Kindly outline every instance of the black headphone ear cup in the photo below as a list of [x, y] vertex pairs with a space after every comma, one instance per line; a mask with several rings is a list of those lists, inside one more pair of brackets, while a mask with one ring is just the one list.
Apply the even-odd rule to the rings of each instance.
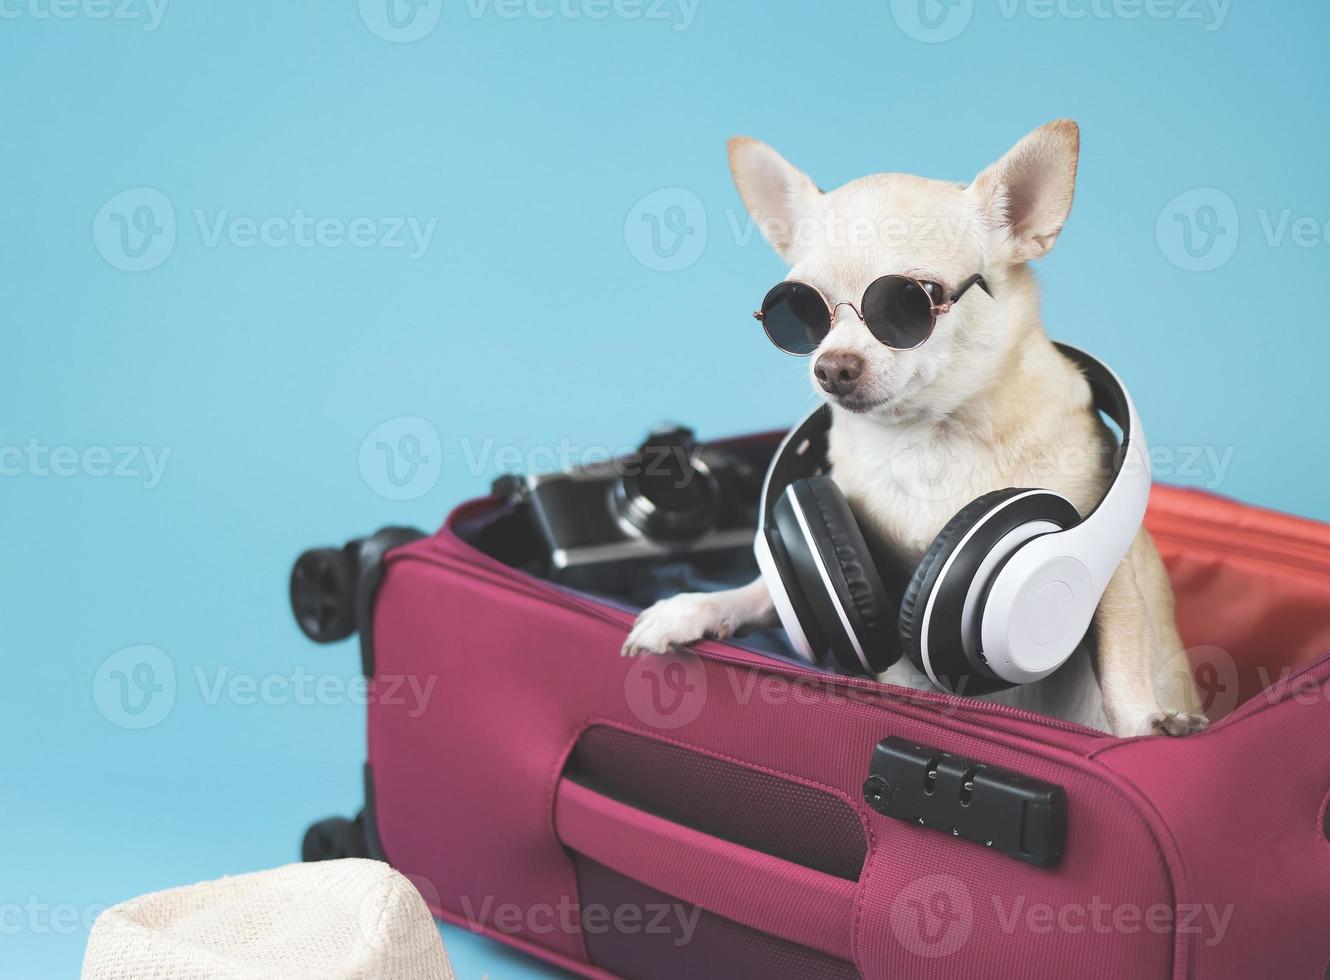
[[[859, 672], [878, 673], [890, 667], [900, 656], [899, 636], [897, 627], [898, 609], [885, 585], [852, 508], [834, 481], [824, 475], [797, 481], [790, 489], [806, 522], [827, 574], [823, 588], [833, 592], [835, 622], [823, 630], [826, 635], [844, 639], [831, 645], [843, 667]], [[846, 635], [845, 621], [853, 632], [853, 637]], [[837, 610], [844, 612], [843, 620]]]
[[[765, 531], [775, 573], [779, 578], [779, 583], [768, 583], [768, 589], [774, 594], [780, 590], [794, 616], [807, 648], [803, 653], [812, 660], [820, 658], [826, 651], [829, 645], [821, 623], [825, 618], [819, 611], [825, 603], [818, 594], [825, 589], [816, 568], [816, 561], [811, 552], [791, 501], [789, 487], [773, 503]], [[797, 648], [799, 643], [790, 631]]]
[[[1070, 527], [1080, 519], [1072, 503], [1059, 495], [1048, 491], [1008, 488], [983, 495], [965, 506], [940, 531], [919, 563], [902, 599], [899, 625], [903, 650], [918, 669], [927, 673], [926, 657], [934, 662], [934, 674], [939, 663], [944, 662], [955, 668], [953, 676], [967, 673], [968, 662], [958, 642], [942, 642], [935, 651], [931, 638], [928, 652], [923, 649], [924, 618], [928, 611], [930, 598], [937, 592], [941, 573], [971, 530], [982, 522], [993, 525], [977, 535], [973, 543], [976, 558], [981, 558], [1002, 538], [1022, 525], [1036, 521], [1047, 521], [1060, 528]], [[942, 589], [962, 606], [973, 577], [971, 573], [958, 576], [950, 574]], [[981, 694], [1011, 686], [993, 678], [972, 677], [964, 693]], [[1004, 519], [989, 523], [984, 520], [1002, 505], [1018, 497], [1025, 498], [1019, 503], [1003, 509]], [[960, 617], [957, 613], [953, 629], [946, 632], [960, 638]]]
[[918, 624], [938, 574], [948, 555], [978, 518], [989, 512], [993, 506], [1022, 492], [1018, 489], [1009, 488], [988, 493], [972, 501], [953, 516], [935, 537], [917, 566], [902, 599], [899, 620], [899, 627], [903, 652], [919, 670], [924, 671], [923, 656], [920, 648]]

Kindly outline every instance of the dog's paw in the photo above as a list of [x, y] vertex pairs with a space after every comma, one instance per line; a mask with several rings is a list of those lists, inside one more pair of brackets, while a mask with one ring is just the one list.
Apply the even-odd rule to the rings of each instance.
[[642, 613], [634, 625], [621, 650], [621, 655], [627, 657], [649, 654], [664, 654], [674, 648], [687, 645], [705, 639], [723, 640], [731, 634], [731, 628], [727, 614], [718, 602], [704, 594], [683, 594], [659, 602]]
[[1201, 732], [1208, 726], [1209, 720], [1204, 715], [1177, 711], [1163, 711], [1147, 716], [1142, 723], [1138, 734], [1158, 736], [1181, 737]]

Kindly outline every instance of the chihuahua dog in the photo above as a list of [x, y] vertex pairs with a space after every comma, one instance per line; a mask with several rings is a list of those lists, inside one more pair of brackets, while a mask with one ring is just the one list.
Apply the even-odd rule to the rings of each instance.
[[[1042, 324], [1035, 278], [1028, 264], [1051, 250], [1072, 207], [1079, 155], [1079, 128], [1067, 119], [1033, 131], [968, 185], [899, 174], [869, 175], [826, 194], [768, 145], [741, 137], [729, 142], [730, 165], [740, 196], [768, 241], [791, 266], [788, 277], [817, 287], [834, 307], [832, 328], [810, 359], [813, 387], [833, 408], [829, 459], [832, 475], [868, 533], [916, 562], [943, 525], [968, 502], [989, 491], [1010, 487], [1042, 487], [1062, 493], [1085, 515], [1099, 502], [1110, 478], [1112, 435], [1093, 408], [1089, 384], [1074, 365], [1056, 351]], [[1153, 541], [1143, 528], [1108, 585], [1087, 640], [1062, 668], [1044, 680], [992, 695], [988, 698], [1127, 736], [1148, 734], [1183, 735], [1203, 729], [1207, 719], [1189, 709], [1198, 701], [1175, 624], [1171, 586]], [[643, 612], [623, 646], [624, 655], [654, 653], [779, 622], [762, 579], [728, 592], [678, 595]], [[952, 285], [981, 272], [991, 294], [975, 289], [913, 350], [897, 351], [879, 343], [853, 309], [869, 282], [891, 273]], [[889, 683], [927, 690], [930, 681], [904, 657], [878, 678]]]

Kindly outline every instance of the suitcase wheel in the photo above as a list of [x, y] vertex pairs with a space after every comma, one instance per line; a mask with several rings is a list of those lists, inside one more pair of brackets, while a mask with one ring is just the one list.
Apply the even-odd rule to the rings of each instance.
[[351, 636], [356, 630], [355, 601], [358, 572], [357, 562], [349, 549], [319, 548], [307, 551], [298, 558], [292, 570], [290, 585], [290, 601], [298, 626], [308, 638], [317, 643], [333, 643]]
[[369, 858], [369, 853], [365, 833], [362, 813], [354, 820], [342, 818], [331, 818], [315, 823], [308, 828], [303, 839], [301, 851], [302, 861], [311, 862], [349, 858]]

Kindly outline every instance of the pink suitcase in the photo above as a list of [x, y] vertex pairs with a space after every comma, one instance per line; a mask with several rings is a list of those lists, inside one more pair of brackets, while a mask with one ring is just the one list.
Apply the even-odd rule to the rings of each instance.
[[[693, 654], [625, 661], [618, 653], [634, 611], [550, 584], [485, 553], [486, 530], [502, 517], [499, 497], [468, 502], [432, 537], [393, 528], [343, 551], [307, 554], [293, 577], [293, 600], [310, 635], [335, 639], [358, 627], [371, 693], [365, 811], [356, 823], [330, 820], [312, 827], [304, 845], [307, 859], [369, 852], [412, 876], [439, 918], [474, 929], [583, 976], [867, 978], [1308, 978], [1330, 976], [1330, 630], [1330, 527], [1190, 491], [1157, 487], [1148, 520], [1177, 587], [1179, 621], [1213, 727], [1192, 739], [1127, 739], [973, 700], [914, 692], [778, 661], [733, 644], [700, 643]], [[351, 588], [355, 603], [331, 601]]]

